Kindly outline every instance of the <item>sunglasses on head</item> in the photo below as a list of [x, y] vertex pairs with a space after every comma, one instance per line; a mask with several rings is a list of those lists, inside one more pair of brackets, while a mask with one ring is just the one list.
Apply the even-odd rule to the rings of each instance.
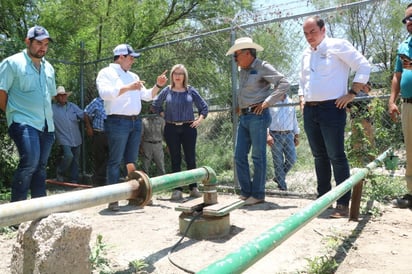
[[412, 21], [412, 15], [410, 15], [408, 16], [403, 19], [402, 18], [402, 23], [405, 24], [408, 22]]

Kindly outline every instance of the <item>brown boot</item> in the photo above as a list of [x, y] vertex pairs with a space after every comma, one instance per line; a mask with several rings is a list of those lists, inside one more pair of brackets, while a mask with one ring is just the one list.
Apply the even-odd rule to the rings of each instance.
[[333, 213], [328, 217], [333, 218], [347, 218], [349, 215], [349, 207], [344, 205], [338, 204], [337, 204], [335, 209]]

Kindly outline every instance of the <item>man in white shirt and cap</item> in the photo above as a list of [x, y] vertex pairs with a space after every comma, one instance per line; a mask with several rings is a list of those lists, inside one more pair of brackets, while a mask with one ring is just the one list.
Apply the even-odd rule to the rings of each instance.
[[[150, 89], [146, 89], [144, 85], [144, 81], [141, 81], [138, 75], [130, 71], [135, 59], [140, 56], [129, 44], [120, 44], [113, 49], [114, 57], [113, 63], [99, 72], [96, 80], [97, 88], [100, 96], [104, 101], [104, 106], [107, 117], [105, 123], [105, 130], [107, 135], [109, 147], [109, 157], [107, 165], [107, 184], [115, 184], [119, 182], [120, 165], [123, 161], [126, 165], [128, 174], [134, 171], [138, 155], [140, 143], [142, 122], [139, 115], [142, 107], [141, 100], [150, 101], [156, 96], [158, 92], [167, 82], [166, 71], [157, 77], [156, 84]], [[109, 203], [109, 209], [115, 211], [119, 210], [118, 202]]]

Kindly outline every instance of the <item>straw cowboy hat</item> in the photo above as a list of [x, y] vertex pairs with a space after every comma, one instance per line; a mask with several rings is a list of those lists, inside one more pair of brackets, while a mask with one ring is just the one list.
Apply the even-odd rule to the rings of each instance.
[[252, 48], [255, 49], [257, 50], [255, 51], [263, 51], [263, 47], [255, 43], [254, 43], [252, 39], [248, 37], [242, 37], [237, 39], [236, 39], [233, 46], [227, 51], [226, 56], [234, 53], [239, 50]]
[[66, 94], [68, 96], [73, 92], [66, 92], [65, 88], [63, 87], [65, 86], [58, 86], [57, 88], [57, 92], [56, 97], [57, 95]]

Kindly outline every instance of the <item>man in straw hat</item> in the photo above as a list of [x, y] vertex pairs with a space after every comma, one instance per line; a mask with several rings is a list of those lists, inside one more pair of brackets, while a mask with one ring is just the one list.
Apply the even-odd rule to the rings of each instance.
[[[233, 54], [234, 60], [240, 68], [239, 78], [240, 78], [237, 94], [239, 121], [237, 129], [237, 134], [235, 150], [235, 158], [236, 170], [240, 187], [240, 199], [245, 200], [245, 205], [251, 205], [264, 202], [265, 194], [266, 170], [267, 161], [266, 158], [266, 146], [267, 130], [271, 121], [271, 116], [267, 108], [283, 98], [285, 93], [289, 90], [290, 85], [283, 75], [278, 72], [273, 66], [266, 62], [261, 60], [256, 57], [256, 52], [264, 49], [253, 41], [250, 37], [243, 37], [236, 40], [233, 45], [225, 55], [229, 55]], [[252, 155], [254, 167], [253, 177], [251, 177], [248, 160], [248, 155], [252, 147]]]
[[46, 196], [46, 167], [48, 159], [54, 140], [54, 127], [52, 113], [51, 98], [56, 94], [55, 77], [55, 72], [51, 64], [46, 61], [44, 57], [47, 52], [51, 39], [47, 30], [40, 26], [34, 26], [28, 30], [25, 41], [26, 49], [3, 60], [0, 65], [0, 107], [6, 114], [9, 135], [16, 145], [19, 153], [20, 160], [12, 182], [11, 197], [11, 202], [27, 199], [29, 189], [33, 198]]
[[84, 112], [75, 104], [68, 101], [68, 97], [72, 92], [67, 92], [63, 86], [59, 86], [57, 89], [57, 95], [54, 97], [56, 101], [53, 105], [53, 115], [56, 132], [56, 140], [62, 151], [62, 157], [57, 167], [56, 173], [57, 177], [57, 181], [66, 181], [65, 175], [69, 173], [69, 182], [78, 183], [79, 171], [79, 164], [82, 140], [79, 126], [80, 120], [84, 120]]

